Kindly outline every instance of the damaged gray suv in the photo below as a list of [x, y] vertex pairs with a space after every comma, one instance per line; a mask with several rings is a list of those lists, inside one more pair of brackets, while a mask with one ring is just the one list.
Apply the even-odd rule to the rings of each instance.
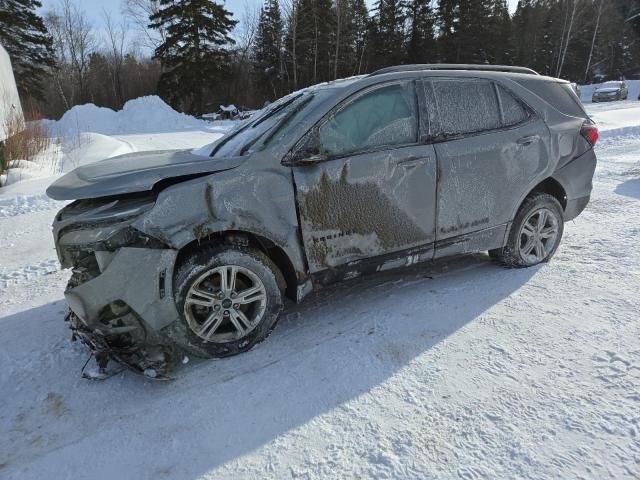
[[599, 135], [568, 82], [538, 75], [527, 68], [447, 65], [412, 65], [385, 69], [363, 77], [320, 85], [283, 97], [212, 144], [195, 151], [168, 151], [128, 154], [78, 168], [53, 183], [46, 193], [57, 200], [76, 200], [57, 213], [53, 228], [60, 263], [73, 271], [65, 296], [71, 309], [67, 318], [75, 335], [91, 347], [100, 366], [112, 358], [150, 376], [165, 375], [185, 352], [202, 357], [223, 357], [247, 351], [271, 333], [286, 297], [299, 302], [314, 288], [367, 273], [416, 264], [451, 255], [482, 251], [510, 267], [526, 267], [548, 261], [559, 246], [565, 222], [578, 216], [589, 201], [596, 161], [593, 147]]

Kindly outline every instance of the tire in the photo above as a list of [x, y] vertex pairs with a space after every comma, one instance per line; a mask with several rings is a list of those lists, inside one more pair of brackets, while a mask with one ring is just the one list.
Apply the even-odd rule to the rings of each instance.
[[[521, 268], [533, 266], [550, 260], [555, 253], [560, 243], [563, 234], [564, 226], [563, 210], [557, 199], [551, 195], [544, 193], [534, 193], [526, 198], [515, 217], [510, 230], [506, 245], [500, 249], [491, 250], [489, 254], [494, 259], [509, 267]], [[540, 221], [544, 222], [542, 226], [538, 227]]]
[[[249, 350], [268, 336], [275, 326], [283, 305], [283, 295], [278, 285], [284, 284], [281, 273], [274, 263], [263, 253], [258, 250], [243, 247], [226, 246], [222, 247], [207, 247], [184, 258], [176, 269], [174, 277], [174, 298], [180, 318], [168, 328], [168, 335], [180, 348], [193, 355], [204, 358], [219, 358], [235, 355]], [[250, 292], [253, 288], [255, 292], [242, 297], [242, 292]], [[223, 274], [226, 279], [223, 287]]]

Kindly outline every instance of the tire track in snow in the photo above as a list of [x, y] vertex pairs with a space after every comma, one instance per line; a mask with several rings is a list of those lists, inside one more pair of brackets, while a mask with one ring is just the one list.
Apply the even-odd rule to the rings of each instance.
[[7, 198], [0, 198], [0, 218], [8, 218], [36, 212], [56, 209], [60, 209], [66, 202], [62, 202], [51, 199], [45, 194], [37, 195], [20, 195]]
[[33, 278], [49, 274], [60, 270], [60, 266], [57, 259], [50, 259], [7, 272], [0, 270], [0, 285], [4, 291], [9, 286], [32, 280]]

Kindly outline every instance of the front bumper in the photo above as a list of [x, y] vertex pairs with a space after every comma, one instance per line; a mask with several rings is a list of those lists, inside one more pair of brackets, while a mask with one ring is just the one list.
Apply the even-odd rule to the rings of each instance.
[[177, 319], [178, 315], [173, 299], [171, 280], [177, 251], [169, 249], [125, 248], [117, 251], [111, 261], [99, 275], [66, 291], [65, 296], [72, 310], [89, 326], [100, 327], [101, 312], [113, 303], [122, 302], [136, 312], [148, 327], [155, 331], [159, 331]]
[[599, 102], [603, 102], [616, 101], [620, 99], [620, 95], [619, 94], [615, 94], [610, 96], [608, 95], [594, 95], [592, 98], [592, 102], [596, 103]]
[[99, 357], [108, 357], [123, 363], [141, 373], [156, 375], [165, 375], [175, 362], [178, 355], [172, 343], [161, 331], [179, 317], [175, 307], [171, 282], [177, 251], [168, 249], [125, 248], [117, 251], [106, 267], [95, 276], [87, 280], [82, 271], [75, 270], [64, 295], [73, 313], [68, 317], [75, 337], [81, 339]]

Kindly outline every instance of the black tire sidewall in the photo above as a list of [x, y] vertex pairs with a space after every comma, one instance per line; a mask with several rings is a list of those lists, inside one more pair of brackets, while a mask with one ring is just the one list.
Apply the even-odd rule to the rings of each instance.
[[[282, 293], [278, 285], [278, 278], [281, 274], [273, 262], [260, 251], [244, 247], [226, 246], [222, 247], [207, 247], [184, 258], [176, 269], [174, 276], [174, 298], [180, 318], [169, 327], [167, 333], [176, 344], [184, 350], [193, 355], [204, 358], [224, 357], [233, 355], [247, 351], [267, 337], [274, 328], [283, 305]], [[195, 334], [190, 328], [184, 315], [184, 306], [186, 295], [193, 282], [201, 276], [206, 271], [224, 265], [235, 265], [249, 269], [260, 278], [265, 287], [267, 295], [265, 311], [259, 324], [245, 337], [241, 339], [224, 343], [218, 343], [206, 342]]]
[[[526, 198], [518, 212], [512, 224], [506, 246], [502, 250], [501, 259], [506, 265], [517, 267], [527, 267], [547, 262], [551, 259], [557, 250], [561, 242], [564, 230], [564, 216], [562, 207], [556, 198], [549, 194], [543, 193], [536, 193]], [[542, 261], [532, 264], [526, 261], [520, 254], [519, 241], [520, 231], [525, 220], [534, 212], [545, 208], [555, 213], [558, 223], [558, 236], [555, 244], [553, 248]]]

